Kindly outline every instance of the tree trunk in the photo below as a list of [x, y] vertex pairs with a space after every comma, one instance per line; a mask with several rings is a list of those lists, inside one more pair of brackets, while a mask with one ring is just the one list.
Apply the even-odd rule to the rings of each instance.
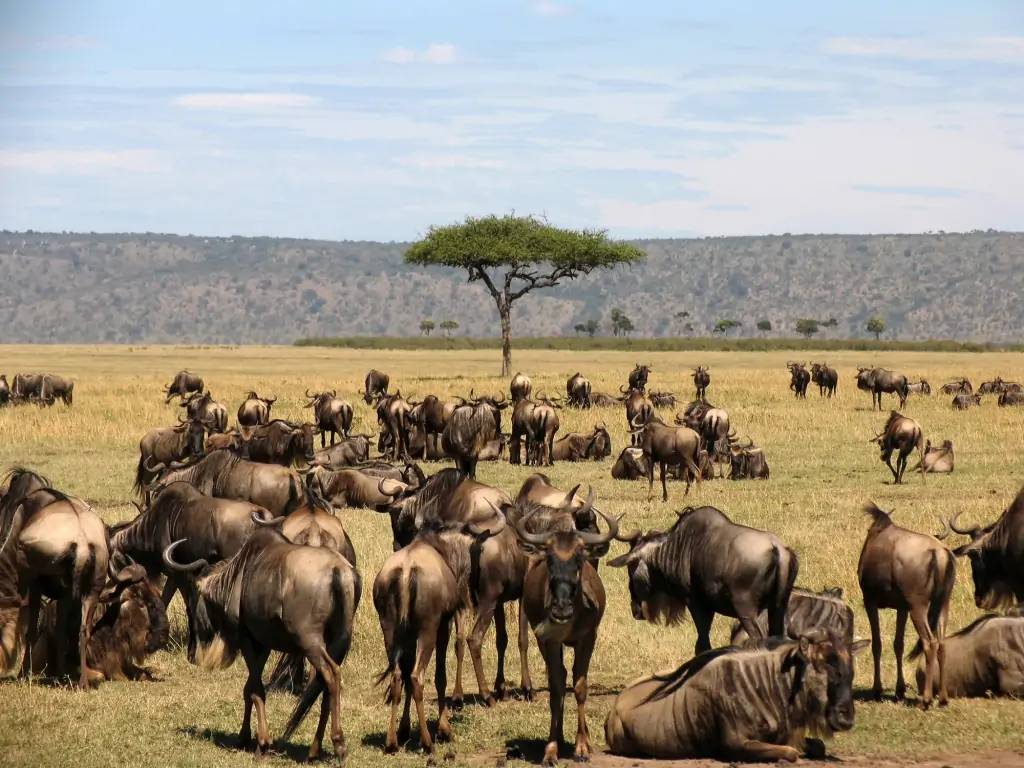
[[501, 376], [506, 377], [511, 375], [511, 332], [510, 303], [507, 299], [498, 302], [498, 309], [500, 318], [502, 338], [502, 369]]

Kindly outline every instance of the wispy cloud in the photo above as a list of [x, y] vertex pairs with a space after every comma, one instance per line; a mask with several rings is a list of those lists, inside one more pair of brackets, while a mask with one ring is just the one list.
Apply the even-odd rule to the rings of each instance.
[[457, 61], [457, 51], [456, 46], [450, 43], [432, 43], [422, 50], [404, 47], [391, 48], [383, 53], [382, 59], [387, 62], [395, 64], [411, 64], [415, 63], [436, 64], [449, 64]]
[[417, 154], [401, 158], [398, 162], [402, 165], [424, 170], [445, 170], [456, 169], [479, 170], [497, 170], [505, 167], [505, 163], [500, 160], [461, 154], [437, 153], [439, 154]]
[[48, 149], [46, 150], [0, 150], [0, 168], [47, 174], [59, 173], [86, 174], [102, 173], [110, 170], [144, 173], [158, 172], [162, 169], [163, 163], [155, 152], [148, 150], [90, 150]]
[[0, 49], [6, 48], [17, 49], [53, 51], [60, 50], [78, 50], [98, 47], [98, 43], [96, 39], [83, 35], [56, 35], [32, 36], [2, 35], [0, 39]]
[[313, 106], [319, 102], [317, 98], [304, 94], [280, 92], [205, 92], [186, 94], [177, 97], [172, 101], [177, 106], [190, 109], [221, 110], [264, 110], [293, 109]]
[[573, 10], [571, 6], [561, 3], [554, 2], [551, 0], [539, 0], [531, 4], [533, 11], [537, 14], [542, 16], [551, 17], [564, 16], [570, 14]]
[[951, 187], [884, 185], [868, 184], [855, 184], [850, 187], [857, 191], [875, 194], [882, 194], [909, 197], [944, 198], [951, 198], [962, 197], [966, 194], [966, 190]]
[[950, 41], [934, 40], [916, 37], [835, 37], [825, 40], [821, 47], [824, 52], [836, 55], [926, 61], [969, 61], [1003, 63], [1024, 63], [1024, 36], [992, 36]]

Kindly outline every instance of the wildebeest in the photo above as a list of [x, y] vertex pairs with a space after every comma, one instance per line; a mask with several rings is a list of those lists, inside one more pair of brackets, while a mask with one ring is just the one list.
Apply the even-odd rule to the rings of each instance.
[[337, 469], [362, 463], [368, 461], [371, 442], [373, 435], [360, 434], [351, 436], [343, 440], [327, 449], [316, 452], [310, 465], [317, 466], [322, 466], [332, 469]]
[[444, 402], [434, 395], [429, 394], [422, 401], [414, 406], [410, 414], [410, 420], [421, 430], [424, 442], [423, 457], [428, 460], [432, 460], [436, 457], [441, 458], [444, 454], [440, 447], [441, 439], [446, 424], [457, 404], [453, 402]]
[[592, 407], [608, 408], [616, 406], [622, 402], [622, 398], [613, 396], [609, 394], [601, 392], [596, 392], [591, 395], [590, 400]]
[[981, 394], [967, 394], [961, 393], [954, 396], [951, 405], [954, 410], [966, 410], [972, 407], [981, 405]]
[[532, 391], [532, 383], [529, 377], [519, 372], [517, 372], [513, 377], [510, 384], [510, 391], [513, 404], [517, 403], [521, 400], [529, 397]]
[[669, 532], [651, 531], [644, 535], [638, 530], [618, 538], [630, 544], [629, 552], [608, 562], [611, 567], [628, 567], [631, 607], [634, 619], [671, 624], [680, 621], [688, 607], [697, 630], [696, 653], [710, 649], [710, 631], [715, 613], [739, 619], [750, 638], [762, 639], [764, 635], [756, 622], [761, 611], [767, 611], [769, 632], [774, 637], [784, 632], [786, 607], [800, 567], [796, 553], [773, 534], [734, 523], [719, 509], [706, 507], [682, 509]]
[[956, 548], [953, 552], [958, 556], [968, 555], [971, 566], [976, 606], [987, 609], [995, 609], [1010, 603], [1024, 603], [1024, 488], [1013, 501], [996, 521], [985, 526], [961, 527], [957, 524], [959, 513], [949, 523], [950, 529], [956, 533], [969, 536], [972, 542]]
[[203, 379], [197, 375], [186, 370], [182, 370], [175, 375], [172, 381], [164, 390], [166, 396], [165, 403], [169, 403], [175, 396], [183, 399], [192, 392], [201, 393], [205, 387]]
[[27, 374], [19, 373], [14, 376], [12, 383], [11, 392], [13, 400], [22, 402], [40, 399], [42, 391], [43, 379], [44, 374]]
[[[950, 697], [982, 697], [990, 695], [1024, 698], [1024, 616], [989, 614], [980, 617], [959, 631], [945, 638], [946, 668], [946, 683]], [[923, 692], [926, 680], [926, 668], [922, 659], [915, 674], [919, 692]], [[923, 648], [919, 642], [907, 658], [914, 659], [923, 655]]]
[[212, 434], [220, 434], [227, 431], [228, 412], [225, 406], [213, 399], [212, 393], [207, 392], [193, 394], [187, 398], [182, 398], [180, 405], [186, 408], [186, 413], [189, 419], [199, 419], [206, 427], [208, 432]]
[[806, 390], [811, 379], [811, 375], [806, 369], [803, 363], [793, 362], [787, 362], [787, 368], [791, 375], [791, 380], [789, 388], [794, 392], [795, 397], [800, 398], [806, 398]]
[[621, 480], [634, 480], [647, 478], [649, 462], [642, 449], [632, 446], [628, 446], [623, 448], [611, 469], [611, 474], [614, 479]]
[[929, 439], [925, 445], [923, 456], [911, 470], [937, 474], [953, 472], [955, 461], [954, 450], [952, 441], [946, 439], [940, 447], [933, 447]]
[[599, 460], [610, 455], [612, 449], [610, 437], [604, 424], [598, 422], [589, 433], [569, 433], [554, 441], [552, 448], [552, 459], [560, 461], [574, 461]]
[[705, 366], [701, 365], [694, 369], [692, 376], [694, 383], [696, 392], [695, 397], [696, 400], [703, 400], [706, 396], [706, 391], [710, 383], [710, 378], [709, 369]]
[[237, 412], [237, 419], [239, 426], [249, 427], [267, 424], [270, 418], [271, 409], [277, 398], [267, 398], [261, 397], [254, 391], [250, 390], [246, 395]]
[[674, 394], [670, 392], [657, 392], [653, 391], [649, 393], [649, 398], [652, 404], [655, 408], [674, 408], [676, 405], [676, 398]]
[[748, 445], [744, 446], [733, 445], [729, 447], [730, 475], [730, 480], [755, 479], [769, 479], [770, 470], [762, 449], [754, 445], [751, 440]]
[[700, 438], [698, 434], [688, 427], [667, 425], [659, 419], [653, 417], [644, 424], [637, 422], [632, 425], [631, 433], [634, 444], [642, 449], [647, 465], [647, 476], [649, 484], [649, 494], [653, 493], [654, 465], [658, 463], [663, 491], [663, 502], [668, 500], [666, 474], [668, 466], [681, 466], [686, 473], [686, 493], [688, 494], [692, 479], [700, 483], [702, 478], [699, 466]]
[[631, 433], [632, 445], [639, 445], [639, 438], [635, 431], [655, 418], [652, 404], [640, 390], [634, 389], [622, 390], [624, 396], [623, 401], [625, 405], [626, 420]]
[[931, 389], [930, 384], [927, 380], [923, 378], [916, 382], [908, 382], [908, 392], [923, 395], [931, 395]]
[[973, 388], [969, 379], [963, 377], [947, 383], [940, 387], [939, 393], [949, 395], [963, 393], [969, 394], [973, 393]]
[[502, 400], [491, 398], [481, 398], [465, 401], [454, 409], [445, 426], [441, 442], [443, 451], [454, 458], [458, 469], [471, 478], [475, 478], [477, 464], [480, 454], [488, 444], [501, 434], [500, 425], [501, 411], [509, 405], [502, 395]]
[[1001, 377], [996, 377], [992, 380], [982, 382], [978, 390], [978, 394], [1000, 394], [1006, 392], [1022, 392], [1022, 387], [1021, 383], [1004, 381]]
[[307, 476], [307, 482], [335, 507], [366, 508], [376, 508], [390, 504], [395, 497], [405, 492], [408, 488], [408, 483], [362, 472], [357, 468], [346, 468], [338, 470], [331, 470], [321, 467], [314, 467]]
[[567, 398], [567, 402], [570, 407], [583, 408], [590, 408], [592, 404], [591, 399], [592, 386], [590, 381], [577, 372], [567, 380], [566, 388]]
[[856, 379], [858, 389], [872, 393], [872, 409], [877, 405], [878, 410], [882, 410], [882, 393], [896, 394], [899, 399], [899, 407], [904, 408], [909, 394], [909, 384], [906, 376], [883, 368], [867, 368], [859, 367]]
[[524, 448], [526, 455], [526, 461], [529, 462], [532, 449], [532, 440], [530, 427], [533, 411], [538, 404], [528, 397], [524, 397], [514, 404], [511, 420], [511, 426], [509, 446], [509, 463], [516, 465], [523, 463]]
[[832, 398], [836, 391], [839, 379], [838, 372], [833, 368], [824, 363], [812, 363], [811, 370], [811, 381], [819, 387], [819, 396], [825, 396], [826, 392], [829, 398]]
[[305, 405], [314, 411], [314, 420], [321, 437], [321, 447], [325, 449], [327, 436], [329, 432], [331, 445], [333, 447], [339, 435], [343, 440], [349, 438], [353, 417], [353, 409], [351, 404], [344, 400], [337, 398], [336, 390], [313, 393], [306, 390], [306, 396], [310, 401]]
[[64, 405], [72, 405], [73, 401], [74, 382], [63, 377], [51, 374], [44, 374], [42, 380], [39, 397], [42, 402], [48, 405], [52, 405], [58, 397], [66, 404]]
[[387, 445], [383, 453], [393, 460], [409, 460], [408, 440], [411, 427], [411, 418], [412, 406], [401, 394], [399, 390], [392, 394], [380, 394], [375, 406], [377, 416], [381, 429], [381, 446], [387, 438]]
[[364, 388], [363, 397], [364, 401], [368, 406], [376, 400], [387, 395], [390, 381], [388, 374], [372, 368], [367, 374], [364, 381]]
[[9, 384], [5, 375], [0, 375], [0, 406], [7, 405], [11, 399], [11, 392]]
[[249, 428], [241, 428], [241, 456], [250, 460], [289, 466], [300, 461], [311, 463], [314, 459], [314, 446], [315, 426], [311, 424], [296, 424], [280, 419], [275, 419], [264, 424]]
[[[838, 587], [826, 588], [821, 593], [795, 586], [790, 595], [785, 617], [784, 636], [797, 641], [800, 636], [822, 631], [839, 637], [848, 645], [852, 643], [854, 638], [854, 618], [852, 609], [843, 599], [843, 589]], [[745, 643], [749, 638], [739, 621], [735, 621], [731, 630], [730, 643], [736, 645]], [[757, 622], [764, 636], [769, 636], [768, 618], [766, 613], [761, 613], [758, 617]]]
[[339, 666], [349, 651], [361, 589], [359, 572], [342, 556], [330, 548], [294, 544], [272, 527], [255, 531], [232, 559], [210, 566], [202, 560], [185, 564], [174, 561], [174, 550], [181, 542], [170, 545], [163, 554], [169, 568], [194, 572], [206, 571], [197, 580], [198, 603], [197, 628], [201, 659], [208, 668], [226, 667], [241, 650], [249, 674], [243, 690], [244, 712], [238, 741], [244, 749], [251, 743], [251, 715], [254, 704], [257, 716], [257, 752], [265, 755], [270, 746], [262, 672], [272, 651], [303, 655], [316, 672], [301, 695], [285, 727], [283, 737], [290, 737], [319, 698], [324, 697], [316, 732], [308, 754], [310, 760], [318, 757], [329, 714], [331, 721], [331, 740], [337, 757], [343, 761], [347, 751], [341, 727], [340, 705], [341, 687]]
[[586, 720], [586, 704], [588, 693], [588, 673], [597, 633], [605, 608], [605, 592], [601, 580], [590, 559], [600, 555], [618, 532], [618, 520], [601, 514], [609, 527], [604, 533], [573, 530], [532, 533], [526, 529], [526, 520], [517, 520], [514, 529], [519, 539], [544, 555], [533, 559], [523, 581], [522, 594], [523, 613], [533, 630], [547, 668], [550, 716], [549, 736], [544, 753], [544, 766], [557, 766], [559, 747], [563, 740], [563, 716], [566, 676], [563, 655], [565, 646], [574, 647], [572, 686], [576, 698], [578, 723], [575, 744], [576, 761], [588, 761], [590, 754], [589, 732]]
[[1007, 391], [1000, 394], [997, 402], [1000, 407], [1011, 406], [1017, 406], [1024, 405], [1024, 392], [1011, 392]]
[[[919, 423], [915, 420], [892, 411], [881, 433], [870, 440], [880, 446], [880, 460], [886, 463], [892, 472], [895, 484], [900, 484], [906, 469], [910, 453], [916, 448], [920, 453], [923, 461], [923, 433]], [[898, 451], [897, 464], [895, 469], [890, 461], [894, 451]]]
[[702, 653], [670, 673], [647, 676], [629, 685], [617, 696], [605, 724], [606, 741], [611, 753], [669, 759], [711, 757], [726, 760], [757, 761], [797, 760], [806, 737], [826, 736], [851, 729], [854, 723], [853, 657], [865, 647], [865, 641], [848, 644], [841, 638], [820, 632], [794, 640], [773, 638], [754, 648], [728, 647]]
[[911, 531], [893, 523], [889, 514], [870, 502], [864, 510], [872, 519], [858, 562], [858, 576], [868, 620], [871, 628], [874, 669], [873, 695], [877, 701], [882, 697], [881, 666], [881, 635], [879, 621], [879, 609], [895, 609], [897, 613], [893, 648], [897, 665], [896, 699], [903, 700], [906, 689], [903, 670], [904, 636], [908, 614], [924, 645], [927, 661], [927, 682], [921, 701], [923, 707], [929, 707], [937, 686], [940, 705], [948, 700], [944, 674], [946, 653], [943, 647], [950, 598], [955, 583], [956, 557], [942, 542], [932, 536]]
[[628, 377], [628, 389], [636, 389], [643, 393], [645, 391], [651, 367], [650, 365], [641, 365], [637, 362]]
[[144, 494], [146, 487], [158, 474], [158, 466], [203, 456], [206, 430], [204, 424], [198, 419], [194, 418], [180, 423], [176, 427], [155, 428], [144, 435], [139, 444], [139, 456], [133, 488], [140, 495]]
[[532, 410], [528, 424], [529, 436], [527, 445], [528, 463], [537, 466], [545, 465], [550, 466], [554, 464], [554, 439], [560, 425], [557, 409], [561, 408], [557, 401], [551, 399], [538, 397], [539, 401]]

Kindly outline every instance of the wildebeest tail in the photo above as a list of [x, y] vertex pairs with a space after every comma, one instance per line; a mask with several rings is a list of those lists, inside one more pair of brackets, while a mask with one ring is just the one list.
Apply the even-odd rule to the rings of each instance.
[[145, 475], [146, 471], [145, 466], [146, 457], [144, 453], [140, 451], [140, 456], [137, 465], [135, 479], [133, 485], [133, 489], [136, 494], [141, 497], [143, 495], [145, 484]]
[[72, 566], [71, 590], [73, 599], [80, 600], [92, 585], [96, 563], [96, 552], [94, 544], [85, 544], [81, 546], [76, 542], [70, 545], [68, 557]]
[[[397, 611], [394, 615], [389, 617], [394, 627], [391, 646], [388, 650], [388, 665], [376, 678], [375, 683], [379, 685], [386, 681], [394, 672], [398, 668], [402, 651], [408, 638], [414, 636], [415, 631], [413, 618], [410, 614], [416, 600], [416, 586], [418, 579], [418, 569], [413, 568], [403, 571], [397, 586], [399, 593]], [[389, 602], [389, 608], [395, 609], [395, 602], [392, 598]]]

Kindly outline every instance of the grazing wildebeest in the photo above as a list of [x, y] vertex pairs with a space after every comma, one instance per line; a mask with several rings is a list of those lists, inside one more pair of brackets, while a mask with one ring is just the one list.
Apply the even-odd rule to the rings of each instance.
[[952, 441], [946, 439], [940, 447], [933, 447], [929, 439], [926, 443], [923, 456], [911, 470], [937, 474], [953, 472], [955, 461], [954, 450]]
[[631, 432], [632, 445], [639, 445], [639, 436], [634, 432], [637, 428], [647, 424], [655, 417], [653, 406], [641, 391], [634, 389], [627, 390], [621, 389], [624, 395], [625, 410], [627, 423]]
[[608, 408], [617, 406], [623, 401], [622, 398], [613, 396], [609, 394], [601, 392], [596, 392], [591, 395], [590, 402], [593, 407]]
[[734, 445], [729, 447], [730, 469], [730, 479], [734, 480], [751, 479], [769, 479], [770, 470], [762, 449], [755, 446], [750, 440], [747, 446], [738, 446]]
[[163, 552], [167, 567], [192, 573], [206, 571], [197, 579], [199, 656], [206, 668], [224, 668], [241, 651], [249, 673], [243, 690], [244, 712], [239, 737], [243, 749], [251, 745], [251, 712], [256, 706], [258, 754], [266, 754], [270, 746], [262, 672], [272, 651], [304, 655], [316, 672], [297, 701], [282, 736], [289, 739], [319, 697], [324, 696], [316, 731], [307, 759], [318, 758], [328, 715], [331, 720], [331, 739], [337, 757], [344, 762], [347, 751], [340, 723], [340, 665], [349, 651], [361, 589], [359, 572], [334, 549], [294, 544], [272, 527], [255, 531], [232, 559], [210, 566], [202, 560], [181, 565], [172, 558], [180, 539]]
[[612, 467], [611, 472], [613, 479], [622, 480], [629, 480], [646, 479], [648, 472], [649, 460], [644, 454], [643, 449], [631, 446], [623, 448]]
[[784, 632], [786, 607], [797, 576], [799, 565], [796, 553], [771, 533], [733, 523], [724, 513], [714, 507], [684, 508], [669, 532], [651, 531], [644, 535], [638, 530], [618, 538], [630, 544], [629, 552], [608, 562], [611, 567], [628, 567], [631, 608], [635, 619], [672, 624], [680, 620], [688, 607], [697, 630], [696, 654], [710, 649], [710, 630], [716, 613], [739, 619], [748, 636], [757, 640], [764, 637], [757, 623], [757, 616], [767, 610], [770, 635], [777, 636]]
[[904, 408], [909, 394], [909, 384], [906, 376], [883, 368], [858, 368], [856, 379], [858, 389], [872, 393], [872, 409], [877, 405], [878, 410], [882, 410], [882, 393], [896, 394], [899, 399], [899, 407]]
[[221, 434], [227, 431], [228, 412], [225, 406], [214, 400], [210, 392], [195, 393], [187, 398], [183, 398], [179, 405], [186, 408], [186, 414], [189, 419], [197, 419], [203, 422], [210, 434]]
[[316, 452], [310, 465], [317, 466], [322, 466], [332, 469], [337, 469], [349, 466], [354, 466], [366, 462], [369, 457], [369, 452], [373, 435], [360, 434], [351, 436], [343, 440], [327, 449]]
[[14, 376], [12, 383], [12, 398], [17, 401], [23, 402], [40, 399], [42, 390], [43, 380], [43, 374], [27, 374], [19, 373]]
[[313, 393], [306, 390], [306, 396], [310, 401], [305, 405], [313, 410], [315, 423], [320, 432], [322, 449], [326, 447], [326, 438], [329, 433], [332, 448], [338, 436], [344, 439], [349, 438], [353, 417], [353, 409], [351, 404], [344, 400], [337, 398], [336, 390]]
[[549, 689], [550, 727], [543, 761], [546, 766], [557, 766], [559, 747], [563, 740], [563, 717], [566, 677], [563, 655], [565, 646], [574, 647], [572, 686], [577, 704], [578, 723], [575, 744], [576, 761], [588, 761], [590, 754], [589, 732], [586, 720], [586, 704], [588, 693], [588, 672], [600, 622], [605, 608], [605, 591], [599, 575], [589, 560], [600, 555], [617, 533], [619, 521], [600, 513], [609, 527], [605, 533], [572, 530], [531, 533], [526, 528], [526, 520], [517, 520], [513, 528], [521, 542], [543, 553], [531, 561], [522, 585], [522, 612], [532, 628], [546, 665]]
[[[947, 689], [951, 697], [985, 697], [991, 695], [1024, 698], [1024, 616], [989, 614], [980, 617], [959, 631], [945, 638]], [[922, 659], [917, 668], [916, 679], [919, 692], [923, 692], [926, 680], [926, 668]], [[924, 655], [920, 641], [907, 657], [912, 660]]]
[[995, 609], [1010, 603], [1024, 603], [1024, 489], [1022, 489], [1011, 504], [996, 521], [987, 525], [964, 528], [957, 525], [958, 513], [948, 524], [955, 533], [970, 536], [971, 542], [956, 548], [953, 552], [958, 556], [966, 555], [970, 558], [976, 606], [987, 609]]
[[39, 397], [46, 405], [52, 405], [58, 397], [63, 401], [65, 405], [72, 405], [73, 401], [74, 382], [66, 378], [51, 374], [44, 374], [42, 380]]
[[502, 400], [490, 398], [469, 399], [454, 409], [445, 426], [441, 441], [444, 452], [454, 458], [458, 469], [471, 478], [475, 478], [476, 467], [480, 454], [488, 444], [501, 434], [500, 425], [501, 411], [509, 405], [502, 395]]
[[[820, 592], [794, 587], [790, 595], [786, 612], [784, 636], [797, 641], [801, 635], [808, 635], [816, 631], [822, 631], [835, 635], [851, 645], [854, 638], [853, 622], [854, 618], [852, 609], [843, 599], [843, 590], [839, 587], [827, 588]], [[745, 643], [750, 639], [739, 621], [735, 621], [732, 627], [729, 643], [736, 645]], [[757, 622], [765, 638], [769, 636], [768, 617], [764, 612], [758, 616]]]
[[[924, 447], [923, 433], [919, 423], [915, 420], [892, 411], [881, 433], [870, 440], [880, 446], [880, 460], [886, 463], [892, 472], [895, 484], [900, 484], [906, 469], [910, 453], [916, 448], [919, 452], [923, 461]], [[898, 451], [897, 464], [895, 469], [890, 461], [894, 451]]]
[[407, 461], [411, 459], [408, 448], [409, 433], [412, 425], [411, 415], [412, 407], [399, 390], [392, 394], [381, 394], [375, 405], [378, 422], [381, 426], [381, 443], [387, 438], [389, 442], [384, 452], [390, 459]]
[[513, 404], [517, 403], [521, 400], [529, 397], [532, 391], [532, 383], [529, 377], [519, 372], [517, 372], [513, 377], [510, 384], [510, 391]]
[[5, 375], [0, 375], [0, 406], [7, 405], [11, 399], [11, 392], [9, 384]]
[[301, 461], [311, 463], [314, 459], [315, 424], [296, 424], [280, 419], [276, 419], [255, 427], [240, 429], [241, 441], [240, 454], [243, 458], [263, 463], [270, 463], [288, 466]]
[[997, 402], [1000, 407], [1011, 406], [1017, 406], [1024, 405], [1024, 392], [1011, 392], [1007, 391], [1000, 394]]
[[645, 392], [651, 366], [647, 365], [641, 365], [637, 362], [628, 377], [628, 388], [638, 390], [643, 393]]
[[192, 392], [201, 393], [205, 387], [203, 379], [197, 375], [186, 370], [182, 370], [175, 375], [171, 383], [164, 389], [166, 397], [164, 403], [169, 403], [175, 396], [183, 399]]
[[923, 708], [930, 706], [934, 690], [938, 689], [940, 706], [948, 700], [944, 674], [946, 654], [943, 645], [950, 599], [955, 581], [955, 556], [942, 542], [932, 536], [905, 529], [893, 523], [889, 514], [870, 502], [864, 510], [872, 519], [858, 563], [858, 577], [871, 630], [874, 668], [873, 694], [876, 700], [882, 699], [880, 609], [895, 609], [897, 613], [893, 647], [897, 664], [896, 699], [903, 700], [906, 688], [903, 671], [904, 635], [908, 614], [924, 645], [927, 661], [927, 683], [921, 701]]
[[702, 653], [668, 674], [655, 674], [630, 684], [617, 696], [605, 724], [605, 738], [611, 753], [659, 758], [714, 758], [730, 761], [796, 761], [801, 754], [794, 745], [805, 746], [808, 756], [823, 755], [823, 746], [813, 738], [851, 729], [854, 723], [853, 657], [865, 647], [866, 641], [849, 644], [841, 638], [824, 632], [793, 639], [772, 638], [754, 648], [728, 647]]
[[567, 398], [567, 402], [570, 407], [583, 408], [590, 408], [592, 404], [591, 399], [592, 386], [590, 381], [577, 372], [567, 380], [566, 388]]
[[954, 410], [966, 410], [972, 407], [981, 405], [981, 394], [967, 394], [961, 393], [954, 396], [951, 405]]
[[787, 362], [787, 368], [791, 375], [791, 380], [789, 388], [794, 392], [795, 397], [805, 399], [808, 385], [811, 379], [811, 375], [806, 369], [804, 363], [792, 362]]
[[923, 395], [931, 395], [931, 388], [929, 382], [923, 378], [916, 382], [908, 382], [908, 392]]
[[557, 401], [539, 396], [539, 401], [532, 410], [528, 424], [529, 433], [527, 455], [527, 463], [537, 466], [547, 465], [552, 466], [554, 462], [554, 441], [555, 435], [560, 425], [557, 409], [561, 408]]
[[978, 389], [978, 394], [1000, 394], [1006, 392], [1022, 392], [1022, 387], [1021, 383], [1004, 381], [1001, 377], [996, 377], [995, 379], [983, 382]]
[[659, 419], [653, 417], [644, 424], [637, 421], [632, 426], [631, 433], [634, 445], [642, 449], [647, 465], [647, 476], [649, 484], [649, 496], [653, 491], [655, 462], [659, 465], [661, 483], [663, 490], [663, 502], [668, 500], [666, 474], [668, 466], [681, 466], [686, 473], [686, 493], [688, 494], [693, 478], [699, 484], [703, 478], [698, 464], [701, 442], [699, 435], [688, 427], [666, 425]]
[[655, 408], [674, 408], [676, 405], [676, 398], [674, 394], [670, 392], [657, 392], [653, 391], [649, 394], [649, 398], [652, 404]]
[[237, 419], [239, 426], [250, 427], [267, 424], [269, 422], [271, 409], [277, 398], [262, 398], [254, 391], [250, 390], [245, 397], [237, 412]]
[[962, 393], [969, 394], [973, 393], [973, 387], [969, 379], [965, 378], [960, 378], [943, 385], [939, 390], [941, 394], [952, 395]]
[[372, 368], [367, 374], [364, 381], [364, 386], [363, 399], [366, 404], [371, 404], [376, 400], [381, 398], [387, 396], [390, 380], [388, 374], [382, 372]]
[[151, 430], [144, 435], [139, 444], [139, 456], [133, 488], [140, 496], [144, 494], [147, 485], [151, 483], [158, 473], [157, 465], [164, 465], [202, 456], [204, 452], [205, 426], [199, 419], [191, 419], [180, 423], [175, 427], [158, 428]]
[[837, 388], [839, 379], [838, 372], [833, 368], [824, 363], [812, 363], [811, 370], [811, 381], [819, 387], [819, 396], [825, 396], [826, 392], [829, 398], [832, 398]]
[[610, 437], [604, 424], [598, 422], [589, 433], [570, 433], [563, 436], [554, 442], [552, 448], [552, 458], [561, 461], [574, 461], [599, 460], [610, 455], [612, 449]]
[[696, 392], [695, 397], [696, 400], [704, 400], [706, 396], [706, 391], [710, 383], [710, 378], [709, 369], [705, 366], [701, 365], [694, 369], [692, 376], [694, 383]]

